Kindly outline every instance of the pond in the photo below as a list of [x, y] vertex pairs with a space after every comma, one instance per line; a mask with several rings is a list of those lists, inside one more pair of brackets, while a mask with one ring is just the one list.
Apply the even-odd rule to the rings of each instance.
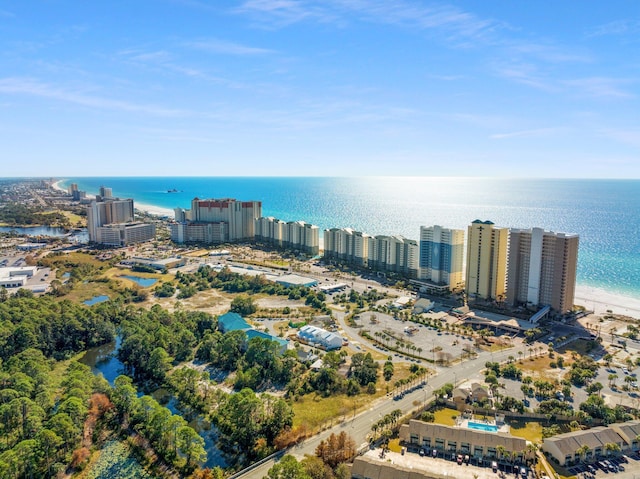
[[[217, 466], [224, 468], [228, 465], [224, 458], [223, 453], [218, 449], [217, 444], [219, 434], [216, 427], [200, 416], [190, 417], [181, 410], [177, 398], [164, 388], [158, 388], [149, 395], [173, 413], [182, 415], [189, 424], [204, 440], [207, 453], [207, 460], [202, 466], [211, 468]], [[117, 352], [121, 345], [121, 337], [117, 336], [115, 341], [88, 350], [79, 361], [90, 367], [95, 374], [102, 374], [107, 381], [113, 386], [115, 379], [125, 371], [125, 365], [117, 358]]]
[[143, 287], [149, 287], [153, 285], [157, 282], [157, 279], [153, 278], [145, 278], [137, 276], [131, 275], [124, 275], [120, 277], [123, 277], [130, 280], [135, 282], [139, 285]]
[[83, 302], [85, 305], [92, 306], [99, 303], [109, 300], [109, 296], [104, 295], [100, 295], [92, 298]]
[[81, 243], [85, 243], [88, 242], [88, 233], [86, 229], [69, 231], [63, 228], [58, 227], [44, 226], [23, 227], [15, 226], [2, 226], [0, 229], [0, 233], [15, 233], [21, 235], [55, 237], [55, 238], [62, 237], [68, 237], [73, 241]]

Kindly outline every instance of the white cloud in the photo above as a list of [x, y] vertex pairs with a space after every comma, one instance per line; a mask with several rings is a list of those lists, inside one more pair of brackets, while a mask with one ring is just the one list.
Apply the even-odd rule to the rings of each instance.
[[640, 148], [640, 129], [604, 129], [599, 132], [604, 136], [624, 144], [630, 145], [634, 147]]
[[216, 39], [206, 39], [194, 41], [186, 42], [185, 41], [184, 46], [205, 51], [222, 54], [244, 56], [262, 55], [275, 53], [274, 50], [243, 45], [238, 43]]
[[588, 37], [593, 37], [615, 35], [615, 36], [626, 35], [634, 35], [640, 32], [640, 20], [636, 19], [623, 19], [606, 23], [598, 26], [587, 34]]
[[526, 138], [545, 137], [552, 136], [561, 132], [566, 132], [566, 128], [540, 128], [538, 129], [534, 129], [524, 130], [502, 133], [493, 134], [488, 138], [499, 140], [503, 139], [520, 138]]
[[591, 97], [626, 98], [634, 98], [635, 95], [621, 88], [623, 85], [627, 85], [631, 83], [629, 80], [604, 77], [590, 77], [564, 81], [564, 84], [574, 89], [578, 89], [584, 94]]
[[152, 105], [145, 105], [119, 100], [68, 90], [50, 85], [31, 78], [8, 77], [0, 79], [0, 93], [25, 95], [56, 100], [79, 105], [86, 107], [107, 110], [133, 112], [165, 117], [187, 116], [191, 114], [185, 111], [160, 107]]

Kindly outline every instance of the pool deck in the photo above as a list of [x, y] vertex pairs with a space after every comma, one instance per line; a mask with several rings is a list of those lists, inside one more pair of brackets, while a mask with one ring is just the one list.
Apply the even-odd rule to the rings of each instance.
[[[496, 422], [479, 419], [461, 419], [456, 423], [456, 427], [461, 427], [476, 430], [495, 433], [510, 433], [510, 426], [504, 423], [500, 424], [496, 424]], [[479, 425], [479, 427], [473, 427], [469, 426], [469, 423]]]

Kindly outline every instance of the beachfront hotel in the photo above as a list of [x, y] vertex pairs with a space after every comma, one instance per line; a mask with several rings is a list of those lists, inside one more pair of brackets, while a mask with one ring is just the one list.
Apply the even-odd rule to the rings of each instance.
[[319, 227], [302, 221], [297, 221], [285, 222], [273, 217], [262, 217], [255, 220], [255, 239], [278, 247], [302, 251], [310, 255], [315, 256], [319, 254]]
[[195, 242], [206, 243], [220, 243], [228, 241], [253, 240], [255, 235], [255, 220], [262, 216], [262, 203], [258, 201], [238, 201], [234, 199], [204, 199], [194, 198], [191, 203], [191, 209], [187, 210], [180, 208], [174, 209], [176, 222], [171, 224], [171, 240], [177, 243]]
[[327, 259], [340, 261], [360, 267], [368, 267], [368, 250], [370, 235], [348, 228], [332, 228], [324, 231], [324, 255]]
[[468, 227], [467, 261], [466, 270], [466, 291], [469, 298], [489, 299], [501, 301], [505, 299], [506, 287], [506, 273], [508, 241], [509, 237], [507, 228], [498, 228], [490, 221], [475, 220]]
[[389, 236], [383, 235], [373, 236], [347, 228], [332, 228], [324, 231], [324, 255], [326, 259], [384, 272], [395, 272], [411, 278], [417, 278], [419, 258], [418, 242], [399, 236]]
[[464, 288], [464, 270], [463, 266], [464, 254], [464, 230], [450, 229], [437, 225], [433, 226], [420, 226], [420, 242], [419, 279], [440, 287], [448, 291], [455, 291]]
[[561, 314], [572, 310], [575, 291], [579, 235], [544, 231], [541, 227], [531, 229], [511, 229], [509, 235], [509, 247], [506, 297], [509, 306], [525, 306], [529, 307], [548, 306]]
[[[100, 196], [93, 200], [87, 208], [87, 226], [90, 242], [111, 246], [125, 246], [154, 239], [156, 231], [153, 224], [134, 221], [134, 204], [133, 199], [123, 199]], [[106, 188], [111, 196], [110, 188]]]

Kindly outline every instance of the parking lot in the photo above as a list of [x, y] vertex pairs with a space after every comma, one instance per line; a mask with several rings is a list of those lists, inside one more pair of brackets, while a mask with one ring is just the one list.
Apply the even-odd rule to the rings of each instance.
[[638, 454], [616, 457], [612, 457], [594, 462], [586, 465], [582, 464], [567, 469], [571, 475], [575, 475], [579, 479], [590, 479], [598, 477], [604, 477], [608, 476], [620, 479], [634, 479], [640, 477], [640, 457]]

